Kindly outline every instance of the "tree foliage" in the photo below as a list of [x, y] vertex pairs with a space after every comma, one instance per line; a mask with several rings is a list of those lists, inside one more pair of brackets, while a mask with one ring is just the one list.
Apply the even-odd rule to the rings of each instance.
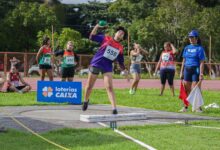
[[[74, 44], [74, 48], [77, 52], [78, 53], [84, 53], [90, 51], [91, 54], [93, 52], [91, 50], [95, 45], [94, 43], [87, 39], [83, 38], [82, 37], [81, 33], [73, 29], [67, 28], [62, 28], [61, 32], [60, 33], [56, 32], [53, 33], [53, 39], [54, 43], [51, 43], [54, 50], [56, 50], [65, 49], [68, 41], [72, 41]], [[40, 47], [42, 44], [43, 38], [46, 36], [52, 39], [52, 34], [51, 30], [46, 29], [45, 31], [39, 31], [37, 36], [38, 38], [38, 46]]]
[[[190, 30], [194, 29], [198, 29], [202, 40], [202, 43], [206, 50], [207, 55], [210, 43], [209, 38], [212, 37], [212, 42], [213, 60], [219, 60], [220, 56], [218, 49], [220, 46], [220, 19], [220, 4], [218, 0], [141, 0], [118, 0], [113, 3], [94, 3], [74, 5], [61, 5], [58, 0], [53, 0], [52, 3], [46, 3], [40, 0], [1, 0], [0, 3], [0, 47], [1, 51], [10, 50], [10, 51], [27, 50], [33, 49], [39, 46], [40, 37], [44, 34], [49, 34], [51, 37], [51, 25], [54, 25], [54, 37], [55, 47], [58, 40], [61, 47], [65, 46], [66, 40], [73, 40], [77, 49], [84, 53], [93, 53], [92, 49], [96, 45], [88, 40], [89, 32], [90, 34], [92, 28], [100, 19], [104, 19], [109, 23], [109, 27], [105, 32], [110, 35], [114, 35], [114, 28], [119, 25], [126, 27], [129, 31], [131, 41], [130, 43], [136, 42], [142, 44], [140, 45], [151, 52], [148, 58], [151, 61], [155, 61], [163, 48], [163, 44], [165, 41], [169, 41], [173, 42], [180, 52], [179, 55], [187, 42], [187, 35]], [[127, 41], [124, 41], [125, 48], [125, 52], [127, 52]]]
[[[121, 19], [124, 20], [124, 25], [128, 26], [132, 42], [137, 42], [147, 49], [151, 52], [150, 59], [154, 62], [157, 56], [163, 48], [163, 43], [166, 41], [170, 41], [174, 43], [177, 48], [181, 51], [187, 42], [187, 35], [191, 29], [195, 29], [199, 30], [203, 45], [206, 49], [206, 53], [208, 54], [209, 42], [209, 37], [212, 36], [212, 49], [215, 56], [219, 55], [218, 49], [219, 45], [218, 39], [220, 38], [219, 23], [220, 20], [219, 5], [217, 2], [213, 1], [212, 5], [208, 5], [207, 1], [200, 2], [196, 0], [160, 0], [154, 1], [146, 0], [118, 0], [114, 4], [110, 6], [109, 11], [115, 11], [119, 10]], [[122, 22], [118, 22], [118, 24], [122, 24]], [[139, 7], [144, 5], [144, 8]], [[124, 17], [123, 14], [127, 14]]]
[[21, 2], [10, 12], [7, 14], [1, 26], [5, 29], [1, 32], [6, 38], [5, 40], [3, 37], [3, 45], [0, 45], [1, 49], [7, 49], [11, 51], [22, 50], [26, 49], [27, 50], [37, 46], [36, 45], [37, 38], [36, 36], [38, 31], [44, 29], [49, 28], [47, 29], [51, 28], [51, 25], [56, 25], [57, 23], [58, 22], [53, 10], [46, 5], [37, 3], [33, 3]]

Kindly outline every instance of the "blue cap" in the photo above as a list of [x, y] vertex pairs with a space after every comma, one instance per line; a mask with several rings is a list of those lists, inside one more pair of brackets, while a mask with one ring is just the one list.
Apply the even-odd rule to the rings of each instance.
[[197, 30], [193, 30], [188, 34], [189, 38], [190, 36], [193, 37], [198, 37], [199, 35], [198, 31]]

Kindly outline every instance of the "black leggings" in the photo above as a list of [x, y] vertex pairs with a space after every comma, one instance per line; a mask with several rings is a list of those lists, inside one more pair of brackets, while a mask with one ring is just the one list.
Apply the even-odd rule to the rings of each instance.
[[171, 87], [173, 84], [173, 82], [175, 74], [175, 70], [173, 69], [162, 69], [161, 68], [160, 73], [161, 84], [165, 85], [166, 84], [166, 80], [168, 80], [168, 83]]

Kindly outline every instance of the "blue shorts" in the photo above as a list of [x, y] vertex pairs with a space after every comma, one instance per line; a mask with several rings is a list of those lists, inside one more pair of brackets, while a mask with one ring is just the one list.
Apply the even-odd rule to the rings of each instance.
[[198, 82], [199, 80], [199, 76], [200, 70], [199, 72], [199, 67], [195, 66], [185, 66], [184, 69], [184, 81], [193, 82]]
[[166, 84], [166, 80], [168, 80], [168, 83], [171, 87], [173, 84], [173, 82], [175, 74], [175, 69], [160, 69], [160, 74], [161, 84], [164, 85]]
[[131, 64], [130, 69], [130, 73], [132, 74], [136, 74], [134, 73], [140, 74], [141, 72], [141, 64]]

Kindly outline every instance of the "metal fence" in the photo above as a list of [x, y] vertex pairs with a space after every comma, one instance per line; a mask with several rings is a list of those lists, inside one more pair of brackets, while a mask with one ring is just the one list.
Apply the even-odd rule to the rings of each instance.
[[[36, 62], [36, 54], [38, 53], [33, 53], [15, 52], [0, 52], [0, 72], [3, 72], [5, 76], [9, 70], [11, 65], [10, 60], [11, 59], [14, 57], [16, 57], [19, 61], [20, 59], [20, 67], [18, 68], [19, 72], [23, 72], [23, 73], [25, 77], [29, 76], [28, 72], [32, 67], [37, 65]], [[205, 63], [205, 69], [204, 74], [210, 76], [211, 78], [215, 78], [220, 76], [220, 63]], [[93, 56], [94, 55], [81, 55], [80, 53], [79, 58], [79, 63], [77, 68], [76, 71], [78, 71], [85, 68], [88, 68], [90, 62]], [[142, 72], [147, 73], [148, 73], [150, 77], [153, 75], [157, 62], [142, 62]], [[128, 70], [129, 70], [130, 62], [128, 56], [125, 56], [125, 64]], [[119, 65], [116, 63], [114, 63], [114, 73], [120, 73]], [[181, 66], [181, 62], [176, 62], [176, 74], [178, 74], [180, 70]], [[56, 62], [59, 62], [58, 58], [57, 60], [56, 58]]]

